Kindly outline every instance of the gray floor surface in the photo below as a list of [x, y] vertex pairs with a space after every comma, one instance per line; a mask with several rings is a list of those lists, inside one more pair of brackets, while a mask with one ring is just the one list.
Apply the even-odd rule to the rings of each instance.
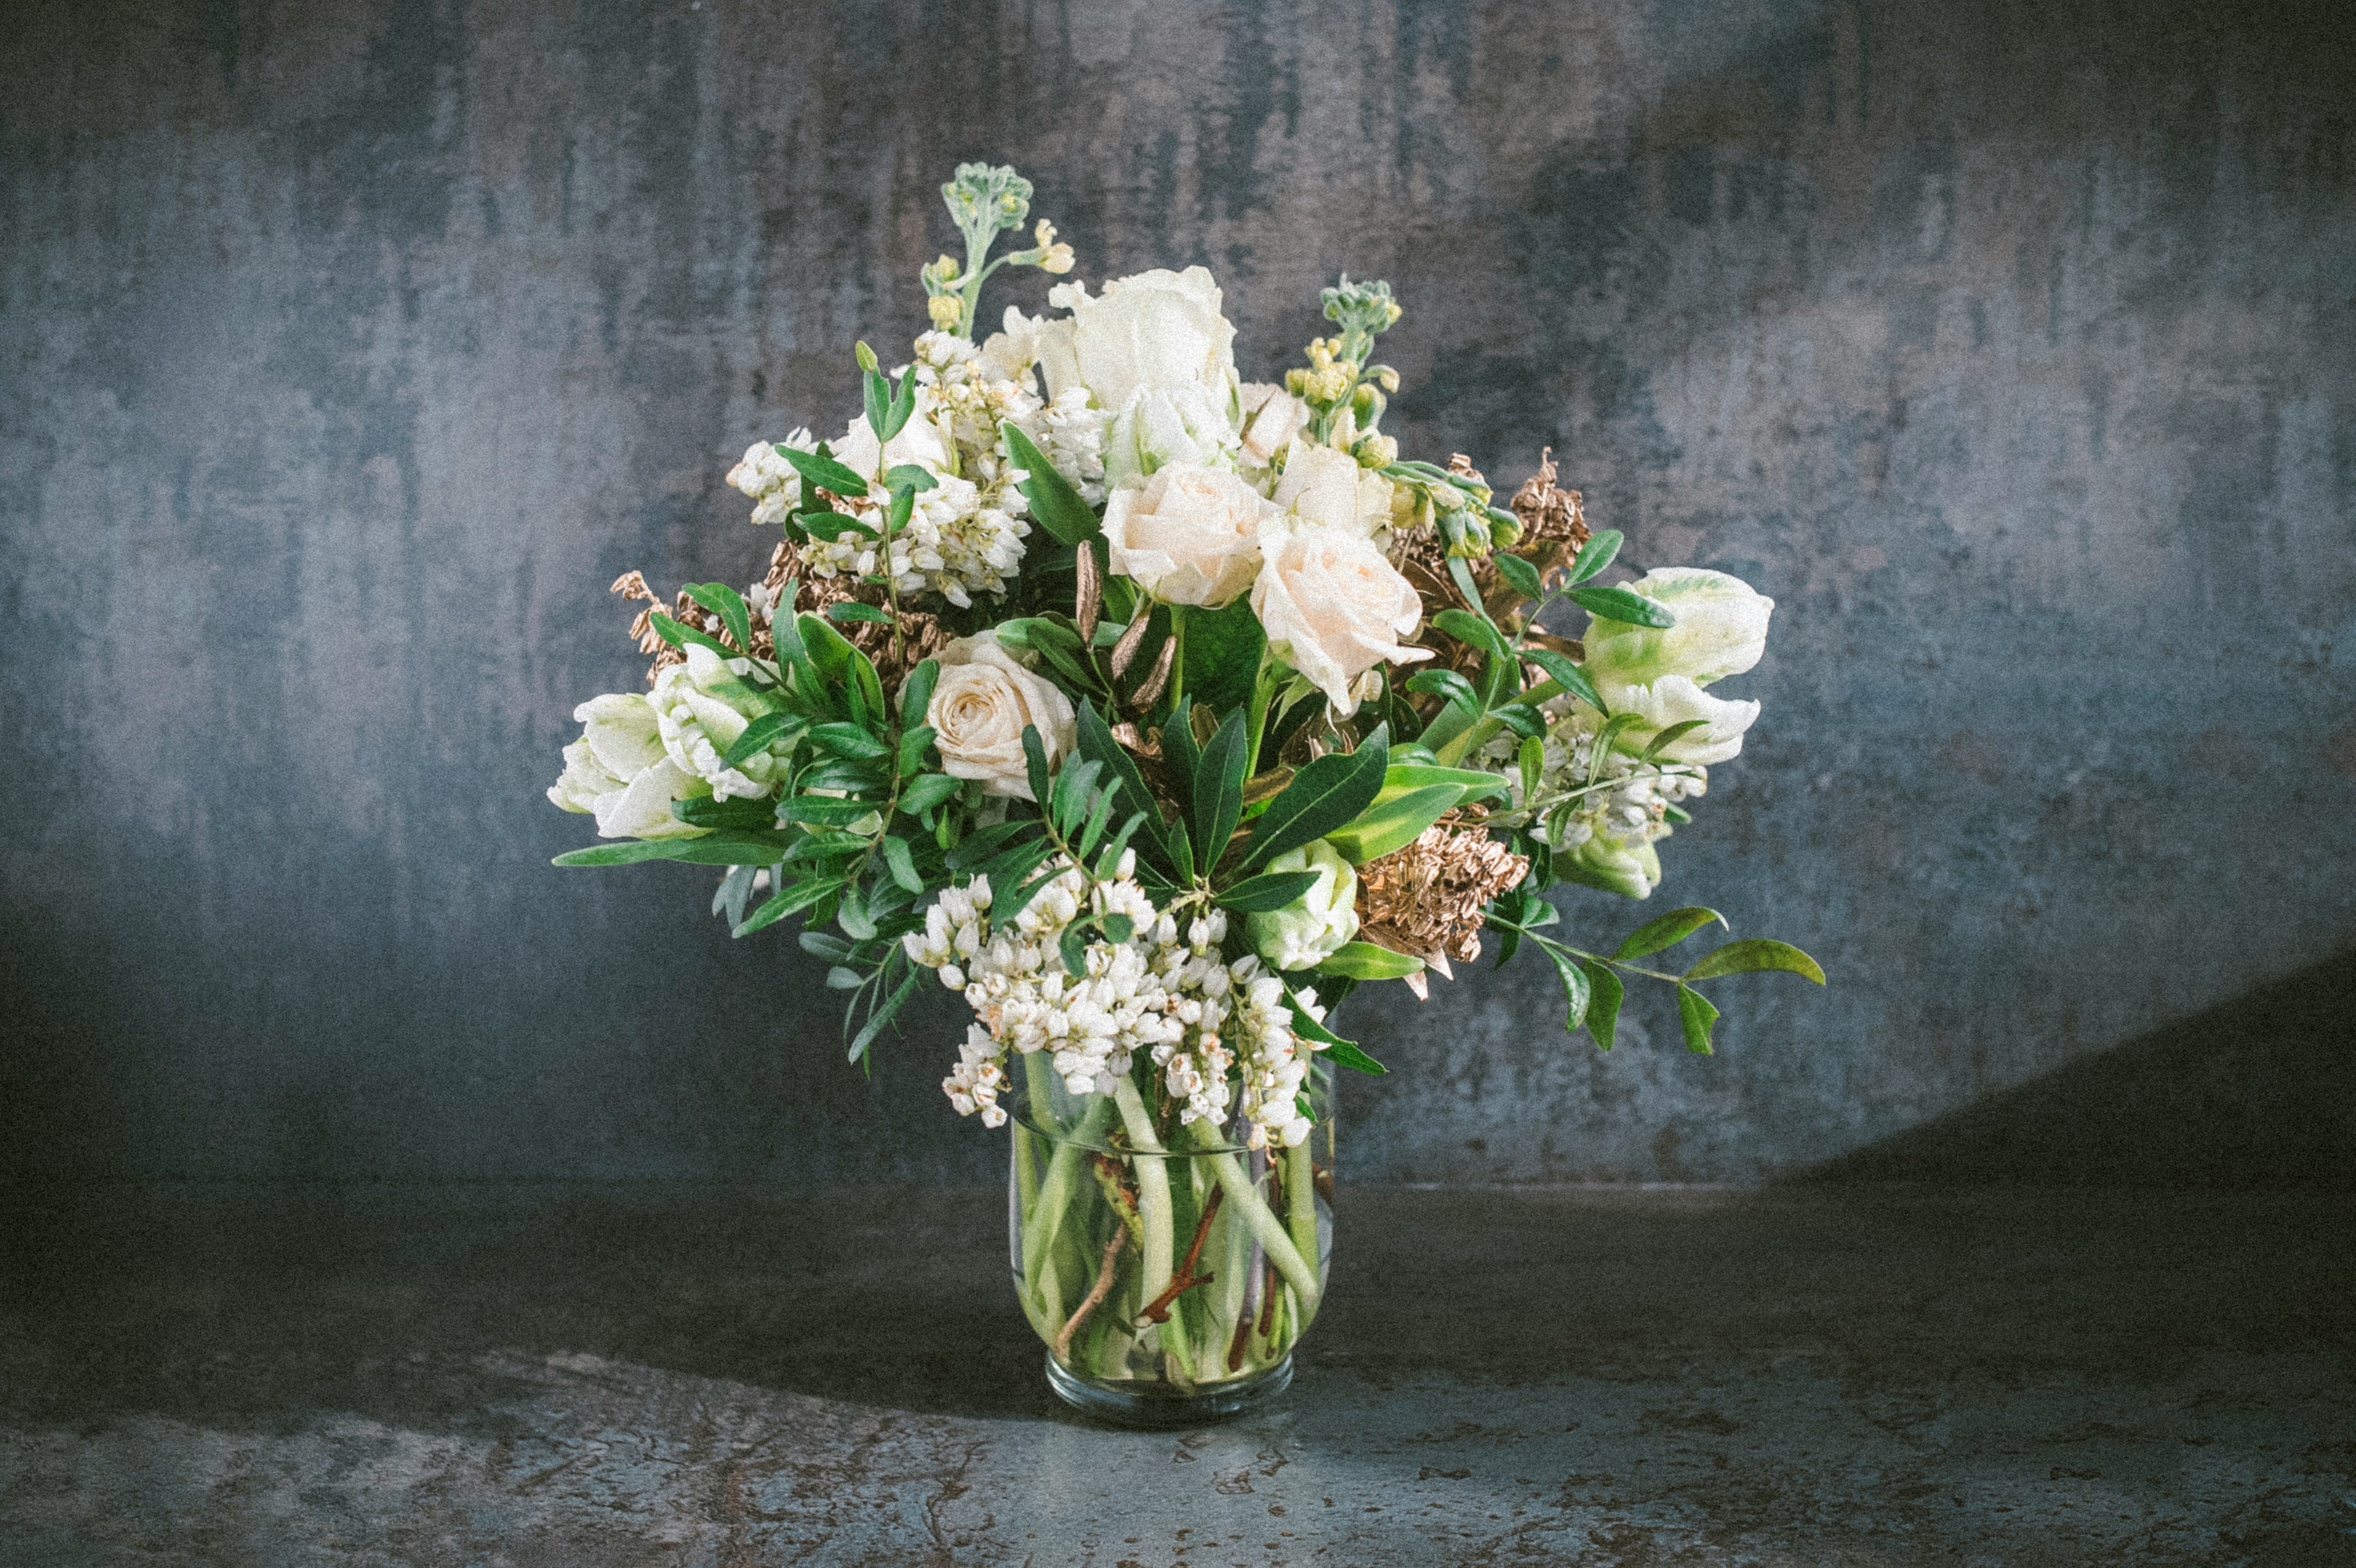
[[937, 1190], [551, 1197], [508, 1192], [309, 1193], [301, 1201], [240, 1204], [232, 1193], [48, 1195], [11, 1229], [0, 1343], [0, 1563], [16, 1564], [2356, 1564], [2356, 1227], [2346, 1194], [2249, 1196], [2080, 1190], [1377, 1191], [1343, 1189], [1333, 1293], [1280, 1404], [1229, 1424], [1162, 1434], [1098, 1431], [1053, 1403], [1005, 1280], [1002, 1194]]

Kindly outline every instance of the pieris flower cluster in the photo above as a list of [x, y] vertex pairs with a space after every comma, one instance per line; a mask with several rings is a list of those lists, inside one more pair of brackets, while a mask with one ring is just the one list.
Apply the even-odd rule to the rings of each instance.
[[1575, 879], [1642, 897], [1661, 879], [1655, 843], [1670, 835], [1683, 803], [1706, 794], [1708, 770], [1699, 765], [1643, 759], [1614, 747], [1597, 764], [1594, 749], [1601, 724], [1592, 710], [1560, 697], [1544, 705], [1549, 718], [1536, 797], [1526, 796], [1515, 757], [1520, 742], [1508, 733], [1488, 742], [1477, 754], [1478, 765], [1502, 775], [1510, 789], [1509, 804], [1494, 818], [1502, 825], [1526, 825], [1556, 851], [1561, 869]]
[[[1311, 1130], [1297, 1103], [1313, 1046], [1294, 1034], [1282, 984], [1252, 955], [1229, 962], [1221, 954], [1227, 918], [1214, 908], [1186, 921], [1157, 908], [1132, 878], [1133, 858], [1125, 854], [1113, 881], [1095, 881], [1069, 865], [1012, 923], [992, 923], [988, 879], [946, 889], [926, 915], [926, 928], [902, 939], [910, 961], [936, 971], [946, 987], [961, 992], [978, 1016], [943, 1089], [960, 1114], [980, 1114], [990, 1127], [1003, 1124], [1007, 1055], [1046, 1051], [1069, 1092], [1111, 1094], [1141, 1051], [1152, 1062], [1185, 1124], [1226, 1125], [1238, 1081], [1250, 1146], [1298, 1145]], [[1130, 935], [1118, 942], [1099, 934], [1086, 942], [1082, 974], [1068, 973], [1060, 950], [1061, 937], [1076, 919], [1127, 918]], [[1323, 1016], [1311, 992], [1302, 1000], [1312, 1016]]]

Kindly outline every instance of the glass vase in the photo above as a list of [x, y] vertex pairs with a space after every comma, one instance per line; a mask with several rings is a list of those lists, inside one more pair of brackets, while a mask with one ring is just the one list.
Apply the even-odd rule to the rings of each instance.
[[1152, 1084], [1122, 1079], [1115, 1095], [1070, 1095], [1042, 1051], [1024, 1058], [1026, 1081], [1012, 1100], [1011, 1265], [1020, 1304], [1046, 1347], [1046, 1378], [1062, 1400], [1087, 1413], [1127, 1425], [1185, 1424], [1236, 1414], [1280, 1393], [1291, 1380], [1291, 1349], [1314, 1319], [1323, 1298], [1331, 1248], [1334, 1134], [1330, 1069], [1316, 1063], [1303, 1089], [1312, 1132], [1300, 1145], [1249, 1148], [1247, 1125], [1180, 1125]]

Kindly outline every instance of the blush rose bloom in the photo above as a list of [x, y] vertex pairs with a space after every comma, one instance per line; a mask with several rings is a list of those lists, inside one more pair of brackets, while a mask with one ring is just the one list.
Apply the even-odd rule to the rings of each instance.
[[1262, 535], [1263, 564], [1251, 590], [1251, 604], [1272, 648], [1288, 665], [1322, 690], [1339, 714], [1355, 712], [1357, 679], [1380, 662], [1407, 663], [1432, 658], [1431, 650], [1404, 645], [1398, 640], [1415, 630], [1424, 611], [1416, 591], [1372, 542], [1343, 528], [1283, 525], [1294, 520], [1281, 519]]
[[1024, 726], [1036, 726], [1050, 769], [1071, 750], [1076, 741], [1076, 714], [1068, 697], [1000, 646], [994, 629], [951, 642], [936, 656], [941, 668], [925, 718], [934, 729], [945, 772], [954, 778], [982, 780], [987, 794], [1033, 800], [1023, 743]]
[[1251, 586], [1261, 564], [1260, 531], [1276, 508], [1234, 474], [1189, 465], [1173, 465], [1161, 469], [1141, 488], [1116, 489], [1108, 499], [1104, 524], [1110, 571], [1131, 578], [1151, 596], [1163, 602], [1215, 608], [1230, 603]]

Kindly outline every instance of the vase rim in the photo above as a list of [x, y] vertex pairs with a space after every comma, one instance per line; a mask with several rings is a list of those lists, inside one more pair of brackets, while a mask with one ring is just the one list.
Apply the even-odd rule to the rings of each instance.
[[[1109, 1142], [1105, 1136], [1083, 1137], [1034, 1115], [1033, 1096], [1018, 1085], [1001, 1095], [1000, 1102], [1015, 1122], [1053, 1144], [1122, 1158], [1177, 1160], [1224, 1155], [1281, 1155], [1286, 1147], [1273, 1137], [1260, 1149], [1223, 1135], [1217, 1142], [1147, 1151]], [[1312, 1090], [1312, 1104], [1320, 1113], [1312, 1123], [1311, 1142], [1315, 1140], [1318, 1132], [1332, 1127], [1333, 1118], [1329, 1085], [1319, 1081]]]

